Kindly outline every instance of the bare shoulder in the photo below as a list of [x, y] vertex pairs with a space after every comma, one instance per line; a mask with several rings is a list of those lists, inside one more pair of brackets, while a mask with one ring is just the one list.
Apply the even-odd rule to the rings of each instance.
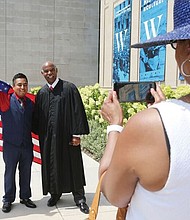
[[166, 145], [164, 131], [161, 119], [159, 114], [156, 109], [146, 109], [146, 110], [139, 112], [128, 121], [124, 129], [119, 135], [115, 146], [114, 151], [109, 168], [104, 179], [104, 183], [107, 187], [104, 187], [104, 192], [111, 203], [119, 207], [123, 207], [130, 202], [131, 197], [134, 193], [136, 186], [138, 182], [146, 189], [152, 191], [160, 190], [165, 184], [168, 176], [169, 164], [169, 158]]
[[128, 170], [133, 170], [139, 181], [146, 189], [151, 190], [159, 190], [164, 186], [168, 176], [169, 164], [169, 157], [168, 155], [163, 126], [159, 113], [156, 109], [151, 108], [145, 110], [138, 113], [129, 120], [125, 128], [118, 139], [117, 146], [118, 151], [122, 150], [123, 153], [120, 159], [126, 162], [122, 165], [128, 167]]
[[160, 118], [159, 114], [157, 110], [153, 108], [148, 108], [146, 109], [141, 111], [134, 115], [134, 116], [130, 118], [126, 126], [128, 127], [132, 125], [133, 123], [137, 125], [137, 124], [139, 125], [148, 126], [146, 125], [151, 126], [153, 124], [155, 127], [155, 122], [157, 122], [161, 119]]

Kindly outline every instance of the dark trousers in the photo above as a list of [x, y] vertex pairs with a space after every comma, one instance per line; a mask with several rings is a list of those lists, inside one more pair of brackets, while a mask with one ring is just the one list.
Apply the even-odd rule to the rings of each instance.
[[15, 177], [17, 165], [18, 165], [19, 175], [19, 184], [20, 188], [19, 195], [20, 199], [27, 199], [31, 197], [31, 190], [30, 186], [31, 176], [31, 168], [33, 157], [33, 150], [31, 149], [27, 149], [27, 147], [23, 146], [18, 147], [8, 144], [4, 143], [3, 150], [3, 157], [5, 165], [4, 182], [4, 186], [5, 194], [3, 197], [3, 202], [14, 202], [16, 194], [16, 186]]
[[76, 204], [77, 205], [83, 202], [86, 202], [86, 200], [84, 188], [81, 189], [76, 191], [77, 192], [72, 192], [74, 199], [74, 200]]
[[[84, 186], [83, 188], [74, 192], [72, 192], [74, 199], [74, 200], [76, 204], [77, 205], [83, 202], [86, 202], [85, 191], [84, 190]], [[51, 197], [61, 197], [62, 194], [51, 194]]]

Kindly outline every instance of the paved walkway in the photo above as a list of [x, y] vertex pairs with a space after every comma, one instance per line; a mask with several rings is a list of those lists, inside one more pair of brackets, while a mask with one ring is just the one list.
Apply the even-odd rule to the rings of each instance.
[[[43, 196], [42, 193], [41, 180], [40, 165], [33, 163], [32, 170], [32, 177], [31, 186], [33, 195], [31, 199], [34, 201], [38, 208], [32, 209], [28, 208], [24, 205], [19, 203], [18, 192], [18, 172], [17, 175], [17, 192], [16, 201], [13, 203], [11, 213], [4, 213], [0, 210], [0, 219], [13, 220], [49, 220], [47, 219], [56, 220], [83, 220], [87, 219], [88, 215], [82, 213], [75, 205], [72, 194], [63, 194], [61, 198], [58, 202], [56, 206], [52, 207], [47, 207], [47, 202], [50, 196]], [[87, 202], [90, 207], [95, 192], [98, 179], [98, 163], [85, 154], [83, 154], [84, 165], [85, 169], [86, 180], [87, 186], [85, 187]], [[99, 210], [97, 220], [114, 220], [115, 218], [116, 208], [110, 205], [105, 199], [102, 194], [101, 198]], [[4, 165], [2, 157], [2, 153], [0, 151], [0, 208], [2, 207], [2, 196], [4, 195], [3, 182], [4, 169]]]

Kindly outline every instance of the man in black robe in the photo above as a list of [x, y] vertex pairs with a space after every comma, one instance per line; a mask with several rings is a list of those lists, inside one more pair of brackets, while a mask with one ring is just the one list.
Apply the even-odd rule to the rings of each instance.
[[48, 83], [40, 89], [36, 96], [34, 112], [34, 128], [39, 137], [39, 141], [41, 153], [42, 167], [42, 178], [43, 194], [46, 195], [50, 193], [51, 197], [48, 201], [47, 206], [54, 206], [60, 198], [63, 192], [64, 193], [72, 192], [76, 204], [84, 214], [89, 214], [89, 208], [86, 203], [85, 192], [84, 193], [85, 179], [80, 143], [80, 135], [89, 133], [89, 128], [84, 108], [80, 94], [78, 90], [74, 84], [60, 79], [56, 76], [58, 71], [54, 63], [47, 61], [42, 67], [41, 72]]

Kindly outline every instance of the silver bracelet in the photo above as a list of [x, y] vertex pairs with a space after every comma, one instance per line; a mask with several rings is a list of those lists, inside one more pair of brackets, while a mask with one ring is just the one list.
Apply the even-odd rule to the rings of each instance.
[[107, 135], [112, 131], [116, 131], [120, 133], [123, 129], [123, 127], [119, 125], [110, 125], [108, 126], [107, 127]]

